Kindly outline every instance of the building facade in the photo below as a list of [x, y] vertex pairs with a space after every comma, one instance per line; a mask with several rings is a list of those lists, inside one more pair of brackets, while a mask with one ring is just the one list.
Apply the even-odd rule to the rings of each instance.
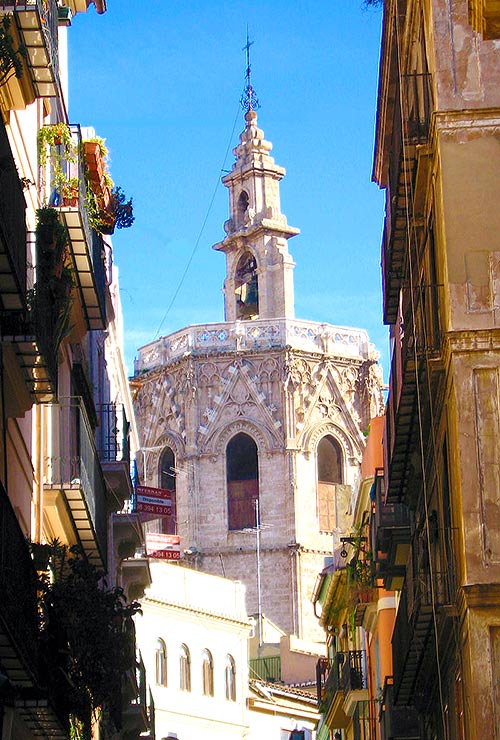
[[279, 183], [285, 172], [270, 155], [271, 145], [258, 127], [256, 112], [249, 107], [231, 172], [222, 179], [229, 191], [230, 215], [224, 226], [226, 237], [213, 248], [227, 256], [224, 289], [225, 322], [188, 327], [140, 349], [134, 378], [136, 415], [139, 429], [145, 485], [165, 487], [173, 492], [176, 513], [170, 526], [180, 534], [186, 555], [194, 567], [245, 582], [249, 613], [263, 613], [286, 633], [317, 641], [321, 635], [309, 602], [316, 576], [345, 525], [370, 418], [381, 410], [381, 382], [375, 352], [365, 331], [294, 319], [293, 266], [287, 241], [299, 232], [288, 224], [280, 206]]
[[389, 0], [384, 7], [374, 178], [386, 191], [386, 210], [382, 254], [385, 322], [391, 326], [392, 352], [390, 388], [386, 414], [384, 480], [380, 501], [381, 511], [396, 507], [398, 519], [379, 521], [375, 540], [379, 555], [379, 570], [387, 587], [401, 590], [393, 636], [393, 697], [395, 708], [415, 708], [419, 714], [419, 738], [500, 738], [500, 559], [498, 479], [499, 449], [499, 383], [500, 351], [498, 321], [498, 198], [500, 187], [498, 134], [500, 57], [498, 48], [499, 8], [495, 2], [468, 0]]
[[[124, 574], [124, 562], [143, 538], [140, 525], [121, 511], [131, 495], [130, 448], [136, 439], [131, 402], [121, 355], [120, 308], [110, 235], [119, 213], [105, 174], [105, 146], [68, 119], [67, 36], [75, 15], [87, 12], [87, 0], [3, 2], [0, 8], [0, 558], [0, 732], [3, 739], [67, 738], [92, 729], [109, 739], [132, 738], [151, 731], [151, 713], [145, 695], [144, 674], [139, 672], [131, 620], [118, 585], [136, 596], [149, 580], [144, 568], [131, 579]], [[113, 669], [99, 651], [94, 652], [95, 664], [87, 667], [80, 647], [101, 644], [106, 651], [114, 642], [122, 668]], [[106, 11], [105, 0], [95, 0], [95, 8], [100, 15]], [[103, 573], [108, 573], [108, 591], [100, 583]], [[99, 721], [93, 709], [103, 710]]]
[[248, 639], [253, 627], [246, 613], [244, 585], [220, 577], [198, 572], [163, 561], [151, 561], [153, 582], [142, 602], [142, 614], [136, 617], [137, 640], [151, 684], [155, 708], [155, 728], [158, 739], [174, 735], [183, 740], [195, 740], [201, 735], [209, 739], [241, 740], [248, 736], [249, 720], [247, 705], [248, 691]]

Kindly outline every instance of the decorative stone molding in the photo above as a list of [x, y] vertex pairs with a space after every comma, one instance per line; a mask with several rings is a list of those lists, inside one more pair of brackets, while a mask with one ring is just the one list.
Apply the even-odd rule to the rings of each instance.
[[330, 434], [340, 444], [343, 450], [346, 461], [351, 458], [360, 461], [362, 453], [361, 445], [351, 438], [346, 431], [336, 424], [329, 421], [325, 423], [320, 423], [305, 430], [300, 442], [302, 448], [309, 454], [314, 453], [321, 438]]
[[224, 453], [226, 447], [231, 438], [240, 432], [244, 432], [253, 438], [260, 454], [265, 453], [269, 454], [280, 446], [278, 441], [270, 429], [264, 427], [260, 427], [254, 422], [247, 419], [242, 419], [233, 422], [222, 428], [215, 430], [213, 437], [205, 446], [206, 451], [219, 456]]

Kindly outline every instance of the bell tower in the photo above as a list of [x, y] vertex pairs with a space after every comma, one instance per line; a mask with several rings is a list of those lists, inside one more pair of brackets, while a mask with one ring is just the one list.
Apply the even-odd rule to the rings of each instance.
[[230, 173], [223, 177], [222, 181], [229, 191], [230, 203], [230, 218], [223, 224], [227, 237], [221, 242], [213, 248], [226, 254], [226, 278], [224, 284], [225, 321], [283, 318], [294, 318], [293, 259], [288, 250], [287, 239], [301, 232], [296, 228], [289, 226], [280, 206], [279, 182], [285, 176], [285, 169], [276, 164], [270, 154], [273, 145], [264, 139], [264, 132], [257, 127], [257, 115], [254, 108], [259, 105], [250, 81], [249, 46], [247, 41], [247, 85], [241, 101], [245, 111], [245, 128], [240, 137], [240, 143], [233, 151], [236, 158]]

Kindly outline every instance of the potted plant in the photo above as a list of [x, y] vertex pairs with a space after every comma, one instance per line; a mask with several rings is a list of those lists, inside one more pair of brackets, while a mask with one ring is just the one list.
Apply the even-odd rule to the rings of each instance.
[[62, 146], [67, 159], [71, 161], [75, 161], [76, 153], [72, 138], [71, 131], [69, 125], [63, 122], [45, 125], [41, 127], [38, 133], [39, 157], [39, 161], [42, 166], [46, 163], [48, 154], [51, 148]]
[[73, 206], [73, 207], [78, 205], [79, 187], [79, 181], [77, 177], [72, 177], [65, 180], [62, 184], [60, 188], [62, 192], [63, 205], [68, 206]]

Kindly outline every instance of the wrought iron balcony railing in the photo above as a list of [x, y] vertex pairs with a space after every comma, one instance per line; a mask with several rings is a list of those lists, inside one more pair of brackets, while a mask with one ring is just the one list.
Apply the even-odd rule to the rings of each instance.
[[36, 678], [38, 647], [38, 622], [36, 580], [36, 575], [26, 540], [5, 490], [0, 481], [0, 661], [4, 670], [14, 684], [28, 688], [33, 686]]
[[[105, 296], [106, 278], [104, 264], [104, 247], [102, 236], [93, 230], [89, 222], [87, 186], [80, 125], [70, 125], [72, 146], [55, 145], [48, 148], [46, 174], [48, 178], [47, 187], [50, 193], [50, 203], [57, 207], [68, 230], [70, 248], [74, 269], [76, 286], [80, 297], [86, 323], [89, 330], [105, 328], [106, 314], [106, 305]], [[68, 189], [74, 181], [76, 190], [61, 194], [60, 190]]]
[[84, 550], [92, 561], [96, 561], [101, 565], [106, 563], [107, 553], [107, 509], [105, 483], [92, 432], [82, 400], [78, 397], [59, 398], [59, 403], [50, 405], [51, 422], [54, 433], [53, 447], [45, 462], [45, 487], [52, 490], [57, 489], [63, 493], [72, 516], [75, 529]]
[[25, 308], [26, 300], [27, 246], [27, 237], [25, 211], [26, 205], [21, 184], [3, 121], [0, 116], [0, 159], [2, 163], [0, 170], [0, 309], [7, 311], [17, 311]]
[[425, 143], [428, 139], [433, 105], [432, 98], [431, 76], [427, 73], [403, 75], [395, 102], [392, 132], [392, 143], [389, 163], [388, 184], [386, 192], [386, 215], [382, 248], [382, 263], [384, 306], [384, 322], [392, 324], [396, 321], [399, 302], [399, 293], [407, 265], [408, 225], [413, 216], [413, 194], [416, 175], [418, 155], [417, 146]]
[[27, 56], [27, 65], [36, 97], [55, 97], [58, 91], [59, 69], [58, 36], [58, 5], [57, 0], [0, 0], [0, 14], [12, 13], [18, 30], [22, 45], [26, 48]]
[[130, 425], [126, 416], [124, 404], [107, 403], [98, 405], [97, 409], [98, 423], [98, 427], [96, 431], [96, 442], [97, 448], [101, 462], [119, 462], [124, 461], [130, 464]]
[[342, 687], [345, 693], [352, 691], [360, 690], [368, 688], [368, 680], [366, 660], [366, 652], [363, 650], [357, 650], [353, 651], [349, 651], [343, 655], [345, 658], [342, 667]]

